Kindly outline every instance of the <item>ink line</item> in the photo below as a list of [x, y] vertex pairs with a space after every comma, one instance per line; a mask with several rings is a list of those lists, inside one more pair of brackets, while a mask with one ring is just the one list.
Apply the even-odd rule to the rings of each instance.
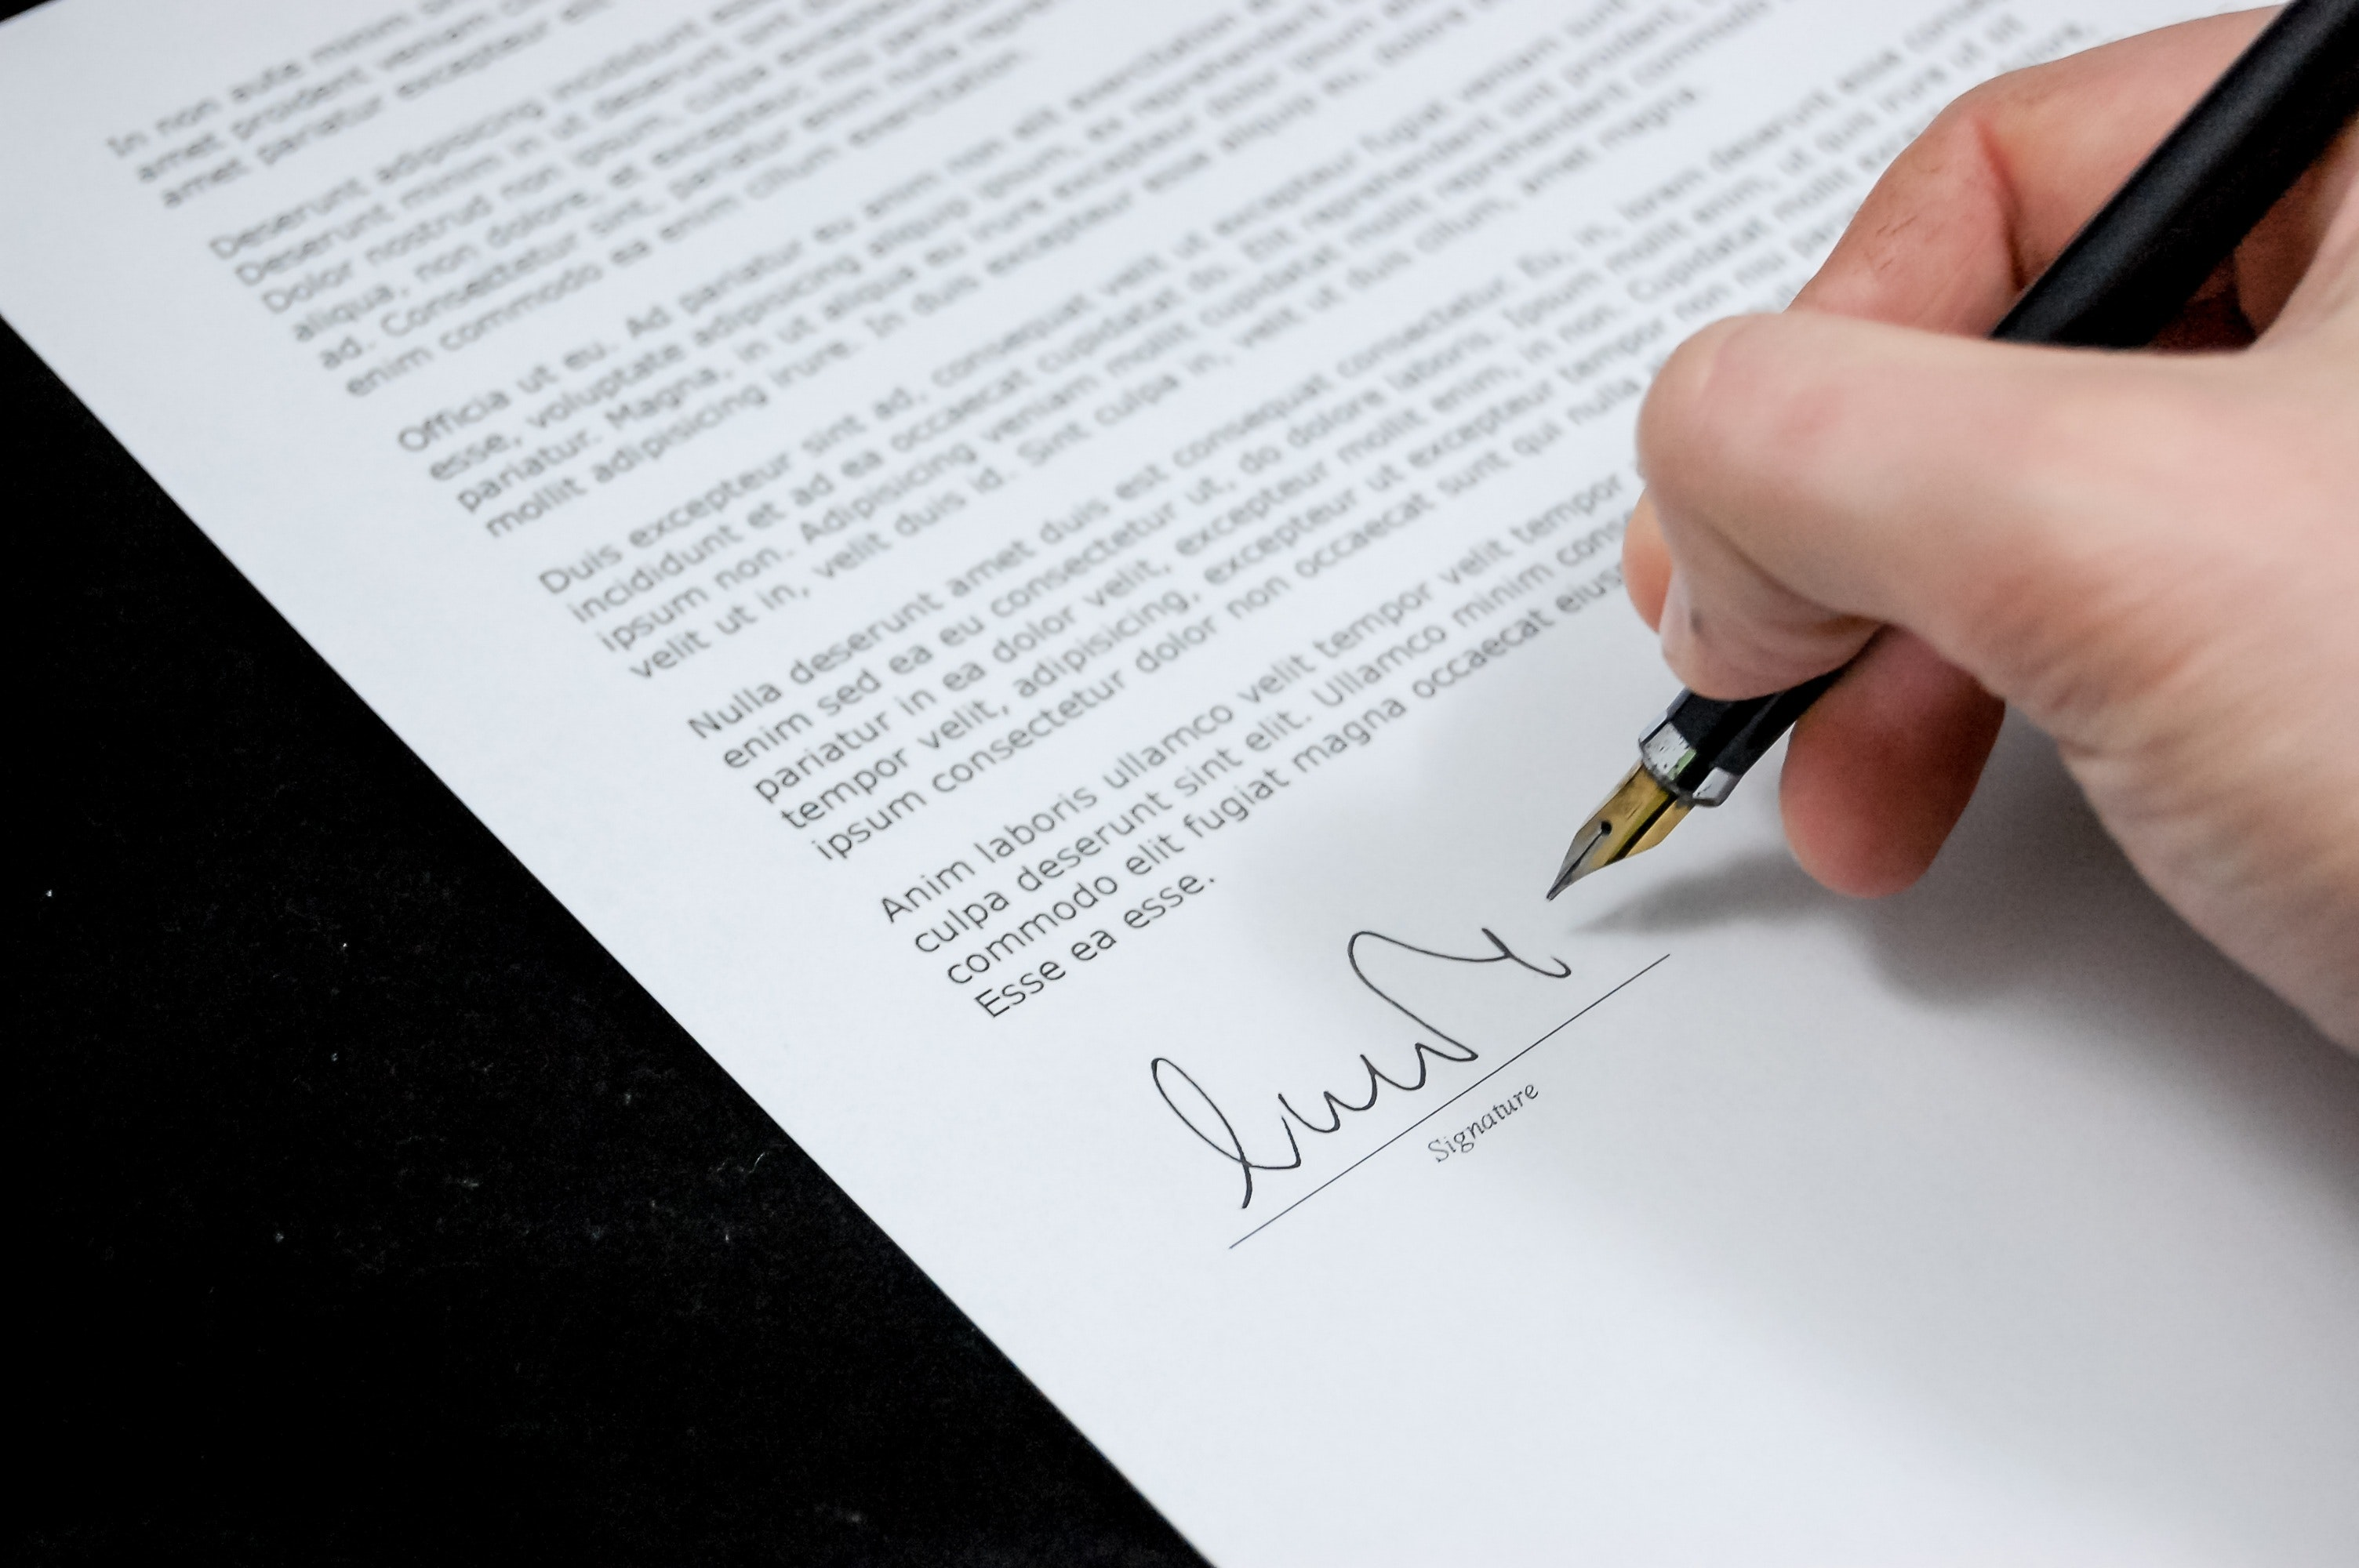
[[1228, 1245], [1232, 1251], [1327, 1189], [1473, 1091], [1571, 1025], [1586, 1014], [1668, 960], [1670, 955], [1665, 954], [1610, 989], [1439, 1105], [1241, 1237]]

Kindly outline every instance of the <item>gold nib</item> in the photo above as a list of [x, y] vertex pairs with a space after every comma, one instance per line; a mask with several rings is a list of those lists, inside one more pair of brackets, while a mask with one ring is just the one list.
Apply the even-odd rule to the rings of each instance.
[[1572, 844], [1547, 896], [1551, 901], [1574, 882], [1594, 871], [1659, 844], [1692, 807], [1676, 798], [1642, 765], [1634, 768], [1611, 796], [1587, 819]]

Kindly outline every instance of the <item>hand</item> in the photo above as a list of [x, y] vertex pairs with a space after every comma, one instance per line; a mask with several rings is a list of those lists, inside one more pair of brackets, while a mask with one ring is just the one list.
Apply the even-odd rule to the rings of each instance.
[[2065, 762], [2143, 876], [2195, 926], [2346, 1045], [2359, 1050], [2359, 135], [2352, 134], [2274, 211], [2153, 352], [2114, 353], [1993, 344], [1981, 336], [2268, 19], [2252, 12], [2172, 27], [1986, 83], [1954, 104], [1887, 172], [1819, 276], [1786, 314], [1719, 322], [1680, 349], [1659, 375], [1642, 414], [1639, 449], [1650, 485], [1625, 544], [1628, 583], [1680, 678], [1706, 697], [1756, 697], [1859, 658], [1794, 731], [1781, 786], [1786, 829], [1801, 864], [1830, 888], [1864, 896], [1899, 890], [1920, 877], [1965, 806], [2009, 703], [2058, 740]]

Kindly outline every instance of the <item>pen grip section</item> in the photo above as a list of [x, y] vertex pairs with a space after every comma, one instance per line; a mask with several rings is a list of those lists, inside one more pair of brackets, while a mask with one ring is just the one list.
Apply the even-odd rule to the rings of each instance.
[[1649, 773], [1683, 803], [1711, 807], [1721, 804], [1747, 772], [1842, 674], [1838, 669], [1788, 689], [1755, 698], [1723, 702], [1684, 692], [1640, 740], [1641, 759]]

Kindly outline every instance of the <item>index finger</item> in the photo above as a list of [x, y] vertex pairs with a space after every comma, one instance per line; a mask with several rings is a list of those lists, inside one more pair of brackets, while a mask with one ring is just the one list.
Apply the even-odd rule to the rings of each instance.
[[2276, 14], [2261, 9], [2204, 19], [2134, 38], [1987, 81], [1957, 100], [1889, 167], [1815, 278], [1797, 296], [1796, 307], [1952, 333], [1985, 333]]
[[[1886, 170], [1819, 272], [1796, 297], [1794, 308], [1968, 336], [1985, 333], [2276, 14], [2272, 8], [2207, 18], [2135, 37], [1986, 81], [1952, 103]], [[1624, 563], [1629, 597], [1650, 627], [1658, 625], [1673, 568], [1654, 506], [1643, 497], [1624, 540]]]

